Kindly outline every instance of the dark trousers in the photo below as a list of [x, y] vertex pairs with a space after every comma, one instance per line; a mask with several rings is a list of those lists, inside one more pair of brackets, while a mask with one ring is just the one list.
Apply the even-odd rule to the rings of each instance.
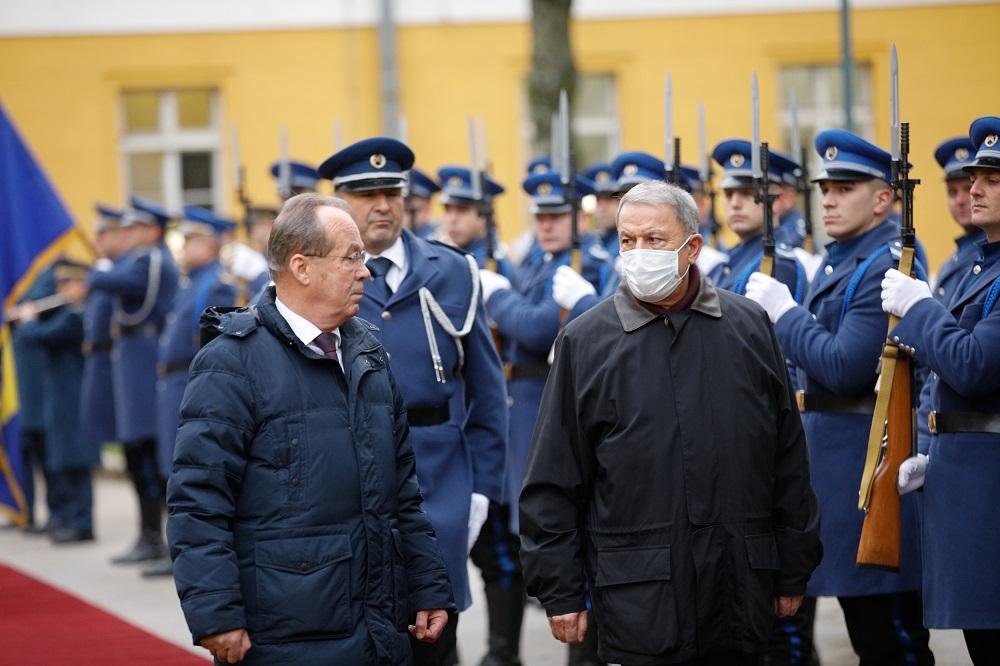
[[156, 444], [154, 439], [144, 439], [134, 442], [126, 443], [124, 447], [127, 470], [137, 495], [140, 511], [141, 529], [143, 533], [160, 535], [162, 516], [163, 482], [159, 477], [157, 462]]
[[965, 641], [971, 658], [975, 666], [990, 666], [996, 664], [1000, 656], [1000, 629], [990, 629], [988, 630], [963, 630]]
[[760, 657], [756, 655], [749, 655], [742, 653], [727, 651], [713, 654], [693, 660], [662, 665], [664, 666], [758, 666]]
[[414, 666], [456, 666], [459, 662], [457, 648], [457, 627], [459, 615], [455, 613], [450, 613], [448, 623], [441, 635], [435, 643], [429, 644], [416, 640], [411, 635], [410, 641], [414, 659], [413, 662]]
[[50, 484], [53, 488], [51, 503], [51, 510], [59, 525], [67, 527], [80, 532], [89, 532], [93, 530], [93, 492], [90, 468], [83, 468], [52, 472]]
[[814, 646], [813, 635], [816, 607], [816, 598], [806, 596], [803, 600], [800, 609], [794, 616], [785, 618], [776, 618], [768, 648], [762, 662], [768, 666], [806, 666], [819, 663]]
[[21, 459], [24, 472], [24, 494], [27, 507], [28, 524], [32, 525], [35, 521], [35, 473], [40, 472], [45, 479], [46, 501], [46, 506], [49, 515], [48, 520], [51, 527], [59, 526], [58, 518], [54, 513], [53, 509], [55, 486], [47, 469], [45, 453], [45, 439], [43, 431], [35, 430], [22, 430], [19, 434], [21, 445]]
[[496, 584], [502, 589], [520, 588], [523, 592], [524, 583], [519, 555], [520, 543], [518, 536], [509, 529], [510, 506], [495, 503], [490, 506], [486, 521], [470, 553], [471, 560], [481, 571], [484, 583], [488, 585]]
[[934, 658], [929, 648], [929, 632], [922, 624], [922, 603], [920, 591], [857, 597], [839, 597], [838, 601], [842, 608], [852, 647], [860, 659], [859, 666], [929, 666], [934, 664]]

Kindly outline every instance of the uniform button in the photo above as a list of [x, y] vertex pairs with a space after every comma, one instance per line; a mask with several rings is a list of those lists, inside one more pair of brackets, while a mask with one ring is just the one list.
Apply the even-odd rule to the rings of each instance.
[[833, 269], [832, 265], [828, 265], [824, 267], [824, 272], [827, 276], [828, 275], [832, 274], [833, 270]]
[[296, 477], [291, 480], [292, 485], [295, 486], [299, 485], [299, 479]]
[[900, 341], [899, 337], [898, 336], [894, 336], [893, 338], [893, 342], [895, 343], [899, 343]]
[[939, 295], [942, 295], [942, 297], [945, 293], [945, 291], [943, 287], [939, 287], [937, 291]]
[[291, 443], [294, 445], [298, 444], [299, 440], [297, 437], [296, 438], [292, 438]]
[[383, 311], [381, 314], [381, 318], [386, 321], [390, 320], [392, 316], [391, 312], [387, 311]]
[[972, 271], [974, 275], [979, 275], [982, 269], [980, 265], [975, 265]]
[[308, 569], [308, 564], [304, 562], [303, 562], [298, 565], [298, 567], [300, 571], [304, 571]]

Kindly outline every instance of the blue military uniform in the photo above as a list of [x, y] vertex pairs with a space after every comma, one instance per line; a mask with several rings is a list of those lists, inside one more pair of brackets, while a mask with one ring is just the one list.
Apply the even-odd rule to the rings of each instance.
[[[728, 261], [718, 265], [710, 271], [708, 276], [717, 287], [743, 295], [751, 273], [758, 271], [763, 257], [763, 235], [761, 234], [728, 249]], [[717, 145], [712, 154], [713, 158], [723, 169], [722, 190], [753, 187], [750, 165], [751, 155], [751, 145], [747, 140], [726, 140]], [[787, 286], [797, 302], [802, 304], [808, 285], [808, 281], [804, 267], [796, 258], [790, 246], [777, 242], [777, 228], [775, 230], [776, 249], [774, 263], [774, 277]], [[786, 158], [772, 152], [773, 169], [769, 169], [769, 179], [776, 184], [783, 183], [783, 174], [795, 165]]]
[[[394, 291], [387, 282], [388, 270], [381, 265], [391, 261], [382, 255], [368, 260], [373, 273], [360, 306], [360, 317], [378, 324], [376, 335], [388, 351], [393, 371], [405, 401], [424, 507], [435, 530], [452, 585], [457, 608], [462, 611], [471, 604], [467, 568], [470, 497], [475, 492], [496, 501], [501, 498], [506, 439], [506, 404], [502, 368], [491, 338], [479, 291], [478, 270], [464, 253], [435, 241], [424, 241], [404, 228], [393, 250], [405, 256], [406, 273]], [[333, 180], [335, 189], [360, 190], [401, 188], [405, 181], [404, 172], [412, 166], [413, 154], [404, 144], [393, 139], [375, 138], [356, 143], [331, 156], [318, 170], [322, 176]]]
[[[983, 243], [972, 265], [966, 269], [950, 302], [927, 298], [914, 304], [889, 335], [904, 351], [938, 375], [931, 396], [934, 436], [931, 441], [922, 504], [924, 571], [924, 621], [927, 627], [991, 631], [995, 648], [1000, 622], [1000, 609], [995, 601], [1000, 597], [1000, 536], [991, 526], [995, 524], [995, 508], [1000, 500], [1000, 365], [1000, 242]], [[1000, 118], [985, 117], [973, 122], [969, 133], [978, 151], [970, 168], [1000, 171], [1000, 151], [996, 147], [1000, 133]]]
[[[106, 292], [114, 297], [112, 319], [113, 341], [111, 354], [117, 436], [125, 446], [126, 463], [139, 500], [141, 535], [131, 551], [112, 561], [122, 563], [160, 558], [165, 552], [160, 531], [162, 492], [156, 457], [156, 391], [158, 340], [178, 286], [178, 272], [168, 248], [162, 240], [153, 245], [137, 247], [122, 257], [110, 271], [91, 273], [87, 283], [91, 292]], [[126, 211], [122, 221], [123, 226], [139, 224], [164, 226], [170, 217], [160, 206], [133, 195], [131, 201], [133, 209]]]
[[[20, 326], [15, 326], [12, 332], [14, 357], [19, 400], [18, 422], [25, 482], [24, 491], [27, 507], [29, 529], [34, 529], [35, 486], [33, 470], [39, 469], [48, 477], [45, 465], [45, 432], [44, 413], [45, 396], [44, 385], [45, 349], [41, 342], [23, 334]], [[39, 300], [53, 295], [55, 291], [54, 269], [50, 266], [39, 273], [20, 301], [21, 303]], [[52, 483], [46, 482], [46, 505], [51, 506]], [[50, 519], [50, 526], [54, 528], [57, 524]]]
[[[49, 508], [56, 527], [49, 533], [55, 542], [64, 543], [93, 539], [92, 493], [90, 467], [99, 463], [99, 447], [93, 444], [85, 445], [80, 439], [79, 412], [84, 363], [81, 347], [83, 340], [83, 322], [80, 305], [63, 305], [24, 325], [20, 333], [42, 345], [45, 355], [42, 376], [44, 394], [45, 466], [49, 492]], [[85, 266], [65, 261], [55, 263], [53, 274], [56, 281], [70, 279], [85, 280], [87, 273]]]
[[[617, 194], [616, 177], [611, 164], [596, 163], [584, 170], [581, 175], [593, 183], [594, 194], [598, 199], [607, 198], [612, 198]], [[611, 257], [617, 256], [619, 252], [619, 244], [617, 230], [614, 228], [598, 231], [598, 238]]]
[[[919, 622], [920, 551], [915, 498], [901, 498], [901, 567], [898, 573], [855, 566], [855, 561], [864, 515], [857, 507], [858, 484], [861, 477], [874, 404], [878, 360], [888, 321], [880, 303], [880, 285], [884, 272], [897, 264], [899, 254], [898, 227], [886, 221], [850, 239], [829, 243], [823, 265], [810, 288], [804, 304], [787, 311], [774, 326], [784, 352], [797, 369], [800, 407], [810, 453], [811, 481], [821, 505], [824, 559], [811, 578], [806, 593], [811, 596], [837, 596], [844, 610], [852, 643], [862, 659], [906, 659], [908, 663], [928, 663], [927, 634]], [[824, 161], [824, 169], [814, 181], [889, 179], [889, 154], [843, 130], [825, 130], [816, 137], [815, 146]]]
[[[438, 174], [442, 184], [441, 191], [441, 203], [473, 207], [479, 205], [472, 187], [470, 169], [458, 166], [448, 166], [439, 169]], [[495, 236], [493, 240], [493, 266], [487, 266], [488, 251], [486, 236], [475, 239], [460, 249], [472, 255], [480, 268], [489, 268], [512, 280], [514, 273], [513, 265], [506, 257]], [[491, 200], [505, 191], [502, 185], [488, 176], [485, 176], [485, 193]]]
[[[157, 361], [158, 379], [156, 389], [157, 427], [157, 459], [161, 477], [166, 479], [172, 471], [174, 444], [179, 418], [181, 400], [187, 383], [189, 366], [200, 347], [200, 316], [207, 307], [220, 306], [227, 307], [236, 304], [236, 287], [217, 259], [208, 264], [194, 269], [182, 280], [166, 320], [164, 331], [160, 337]], [[185, 223], [181, 227], [181, 234], [221, 234], [234, 228], [235, 223], [219, 218], [206, 209], [187, 205], [184, 210]]]
[[[435, 193], [441, 191], [441, 186], [430, 177], [417, 168], [411, 168], [408, 173], [407, 198], [418, 197], [429, 201]], [[415, 235], [426, 240], [433, 239], [437, 235], [438, 225], [434, 222], [428, 222], [419, 227], [412, 229]]]
[[[86, 446], [99, 445], [105, 442], [117, 440], [115, 425], [111, 354], [112, 343], [111, 320], [115, 297], [107, 291], [93, 291], [87, 295], [83, 314], [84, 330], [83, 352], [85, 358], [80, 410], [81, 443]], [[99, 205], [97, 209], [99, 214], [96, 231], [106, 230], [120, 226], [123, 211]], [[109, 260], [109, 268], [114, 266], [113, 260]]]

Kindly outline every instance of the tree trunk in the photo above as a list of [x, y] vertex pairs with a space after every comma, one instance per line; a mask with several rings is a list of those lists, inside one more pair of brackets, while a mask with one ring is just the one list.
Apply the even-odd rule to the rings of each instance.
[[569, 34], [570, 14], [572, 0], [532, 0], [532, 69], [529, 80], [529, 103], [531, 118], [535, 129], [533, 146], [534, 154], [548, 154], [550, 144], [551, 115], [558, 110], [560, 90], [566, 89], [572, 103], [575, 81], [575, 69]]

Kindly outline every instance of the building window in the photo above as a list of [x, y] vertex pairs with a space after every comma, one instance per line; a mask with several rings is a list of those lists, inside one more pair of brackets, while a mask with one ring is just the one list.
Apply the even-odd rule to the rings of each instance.
[[577, 76], [576, 89], [571, 111], [577, 167], [580, 171], [592, 163], [611, 161], [620, 151], [620, 124], [618, 116], [617, 94], [614, 76], [610, 74], [581, 74]]
[[[806, 147], [809, 160], [807, 168], [811, 175], [819, 170], [822, 161], [813, 148], [816, 133], [829, 128], [841, 128], [845, 126], [843, 90], [843, 73], [840, 65], [795, 65], [781, 68], [779, 74], [779, 89], [781, 93], [781, 106], [780, 121], [782, 140], [779, 148], [790, 153], [792, 146], [791, 133], [793, 125], [791, 107], [792, 93], [797, 97], [801, 146]], [[852, 119], [854, 132], [871, 141], [874, 133], [871, 85], [871, 67], [866, 63], [859, 63], [854, 65]], [[820, 196], [812, 196], [813, 220], [821, 220]], [[818, 240], [825, 238], [821, 224], [813, 224]], [[798, 162], [800, 155], [791, 156]]]
[[124, 92], [121, 97], [121, 114], [122, 120], [120, 146], [125, 191], [161, 202], [171, 211], [177, 211], [187, 203], [217, 210], [224, 205], [220, 154], [221, 144], [221, 124], [218, 95], [214, 89], [181, 89], [176, 90], [136, 90]]

